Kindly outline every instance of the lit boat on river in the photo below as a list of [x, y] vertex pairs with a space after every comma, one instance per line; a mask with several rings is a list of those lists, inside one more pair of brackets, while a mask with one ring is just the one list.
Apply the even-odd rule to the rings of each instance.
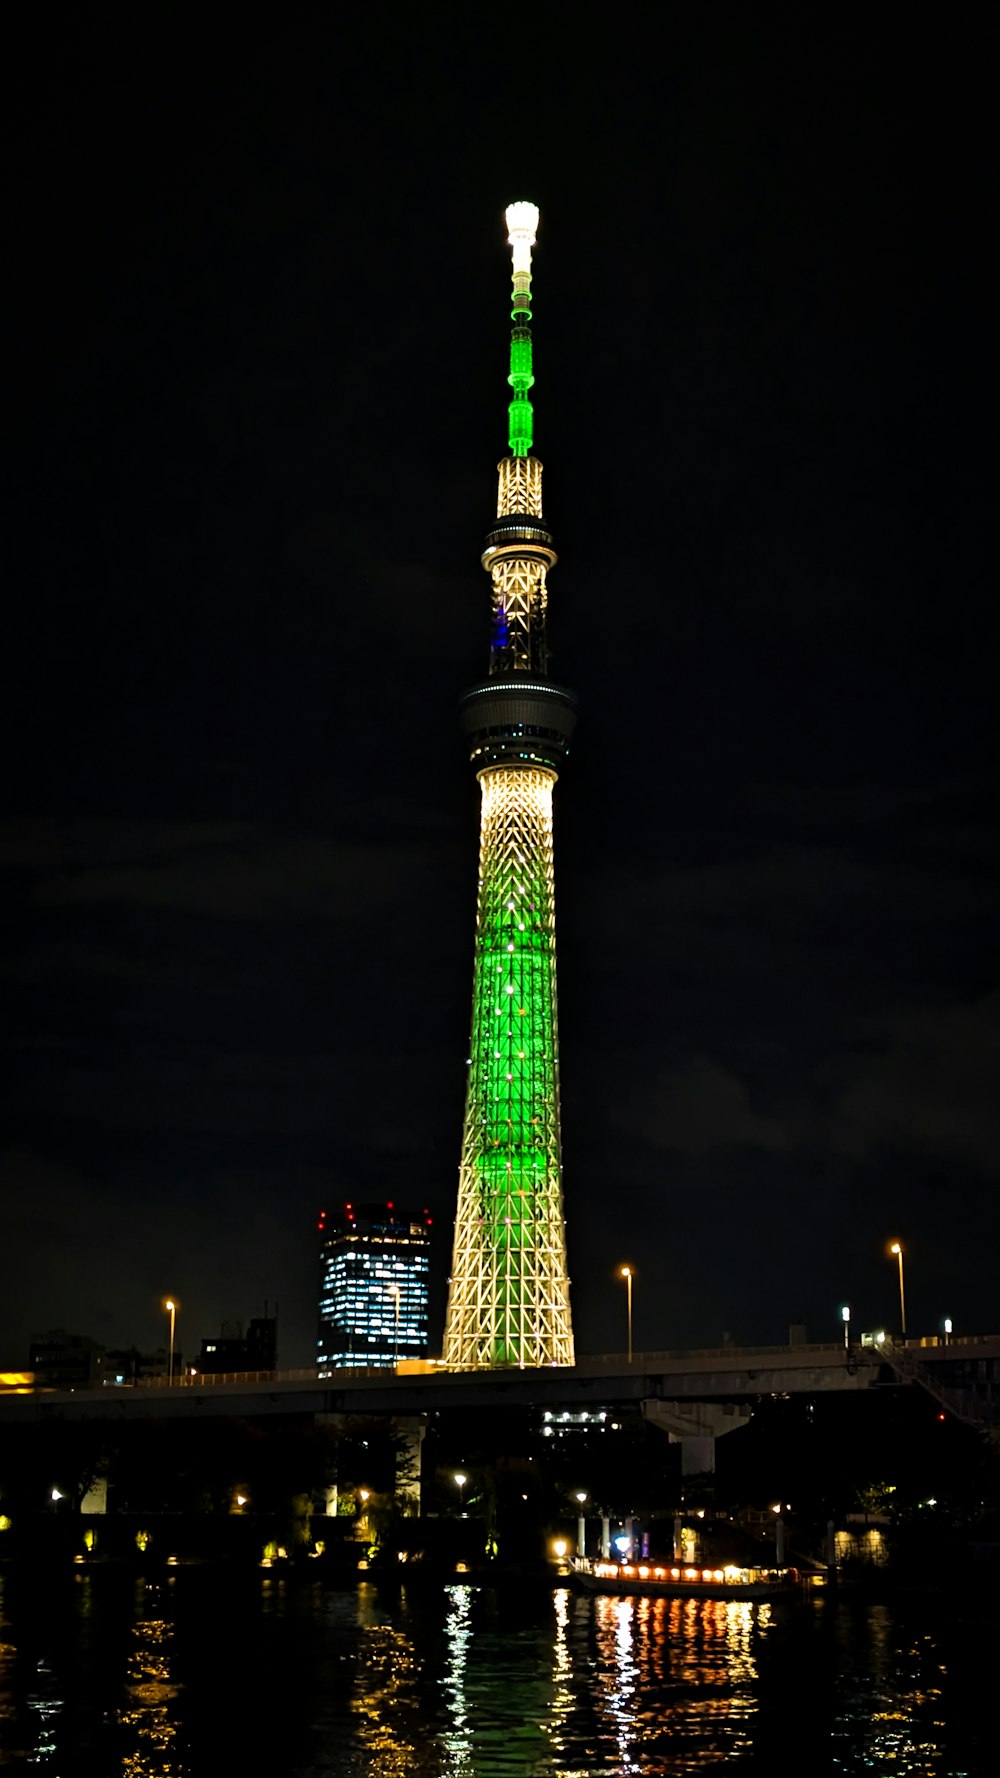
[[737, 1600], [771, 1599], [794, 1593], [802, 1579], [796, 1570], [787, 1568], [738, 1567], [731, 1564], [710, 1568], [683, 1564], [625, 1563], [577, 1558], [570, 1565], [569, 1576], [572, 1584], [586, 1592], [606, 1594]]

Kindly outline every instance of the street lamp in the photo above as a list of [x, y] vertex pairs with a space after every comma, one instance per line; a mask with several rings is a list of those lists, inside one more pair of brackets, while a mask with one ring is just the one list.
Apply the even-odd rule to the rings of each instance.
[[632, 1288], [633, 1272], [631, 1266], [624, 1265], [619, 1268], [619, 1276], [625, 1280], [627, 1296], [627, 1355], [628, 1363], [632, 1364], [633, 1352], [632, 1321]]
[[173, 1378], [175, 1331], [175, 1324], [177, 1304], [173, 1298], [167, 1298], [164, 1303], [164, 1307], [169, 1316], [168, 1384], [168, 1386], [172, 1386]]
[[900, 1242], [896, 1241], [889, 1246], [890, 1254], [896, 1256], [898, 1261], [898, 1270], [901, 1326], [901, 1333], [904, 1339], [906, 1335], [906, 1325], [904, 1279], [903, 1247]]
[[851, 1311], [849, 1306], [844, 1305], [841, 1310], [841, 1314], [843, 1325], [845, 1349], [849, 1350], [850, 1346], [850, 1331]]
[[388, 1286], [388, 1294], [394, 1298], [395, 1320], [394, 1343], [394, 1367], [398, 1367], [399, 1347], [400, 1295], [400, 1286], [395, 1283]]
[[585, 1558], [586, 1550], [586, 1522], [584, 1512], [584, 1508], [589, 1496], [586, 1491], [576, 1491], [574, 1497], [578, 1503], [579, 1509], [577, 1525], [577, 1556], [581, 1561]]
[[453, 1479], [459, 1491], [460, 1514], [464, 1516], [463, 1506], [464, 1498], [464, 1487], [468, 1479], [464, 1473], [456, 1472], [453, 1477]]

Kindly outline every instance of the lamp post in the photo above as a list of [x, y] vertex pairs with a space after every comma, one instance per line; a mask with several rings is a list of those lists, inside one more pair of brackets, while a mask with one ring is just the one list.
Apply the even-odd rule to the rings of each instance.
[[851, 1311], [849, 1306], [844, 1305], [841, 1310], [841, 1314], [843, 1325], [844, 1341], [845, 1349], [850, 1350], [850, 1331]]
[[906, 1334], [906, 1320], [905, 1305], [903, 1248], [900, 1242], [896, 1241], [889, 1246], [889, 1253], [898, 1259], [898, 1271], [900, 1306], [901, 1334], [905, 1340]]
[[624, 1265], [619, 1268], [619, 1275], [626, 1282], [627, 1302], [627, 1360], [631, 1365], [633, 1356], [632, 1317], [632, 1288], [633, 1272], [631, 1266]]
[[468, 1478], [464, 1473], [456, 1472], [453, 1477], [453, 1479], [459, 1491], [460, 1516], [464, 1516], [463, 1504], [464, 1502], [464, 1488]]
[[943, 1324], [943, 1329], [946, 1345], [950, 1341], [953, 1330], [953, 1323], [951, 1317], [945, 1317]]
[[168, 1386], [172, 1386], [173, 1382], [175, 1327], [177, 1304], [173, 1298], [165, 1299], [164, 1307], [169, 1316], [168, 1380]]
[[586, 1491], [577, 1491], [574, 1496], [579, 1506], [579, 1511], [577, 1525], [577, 1555], [580, 1560], [585, 1558], [586, 1528], [586, 1522], [584, 1514], [584, 1508], [588, 1498]]
[[388, 1292], [394, 1299], [395, 1318], [394, 1331], [394, 1350], [393, 1354], [394, 1368], [398, 1367], [399, 1347], [400, 1294], [400, 1285], [391, 1283], [388, 1287]]

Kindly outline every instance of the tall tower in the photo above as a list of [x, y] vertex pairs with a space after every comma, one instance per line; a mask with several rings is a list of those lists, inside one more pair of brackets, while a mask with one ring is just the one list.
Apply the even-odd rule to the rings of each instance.
[[508, 454], [500, 463], [497, 516], [481, 559], [492, 584], [492, 641], [488, 677], [463, 695], [461, 722], [483, 795], [471, 1039], [456, 1224], [444, 1343], [444, 1363], [464, 1367], [571, 1365], [574, 1361], [562, 1198], [552, 830], [552, 791], [575, 725], [575, 698], [549, 680], [546, 637], [547, 575], [557, 559], [542, 510], [542, 464], [533, 456], [531, 262], [539, 211], [529, 203], [515, 203], [505, 213], [514, 259]]

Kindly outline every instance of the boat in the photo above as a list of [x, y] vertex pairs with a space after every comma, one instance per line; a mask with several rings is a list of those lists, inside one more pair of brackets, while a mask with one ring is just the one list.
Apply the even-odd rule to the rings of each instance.
[[800, 1586], [802, 1578], [795, 1569], [726, 1566], [713, 1568], [679, 1564], [628, 1563], [577, 1558], [569, 1566], [570, 1583], [587, 1593], [724, 1600], [761, 1600], [786, 1596]]

